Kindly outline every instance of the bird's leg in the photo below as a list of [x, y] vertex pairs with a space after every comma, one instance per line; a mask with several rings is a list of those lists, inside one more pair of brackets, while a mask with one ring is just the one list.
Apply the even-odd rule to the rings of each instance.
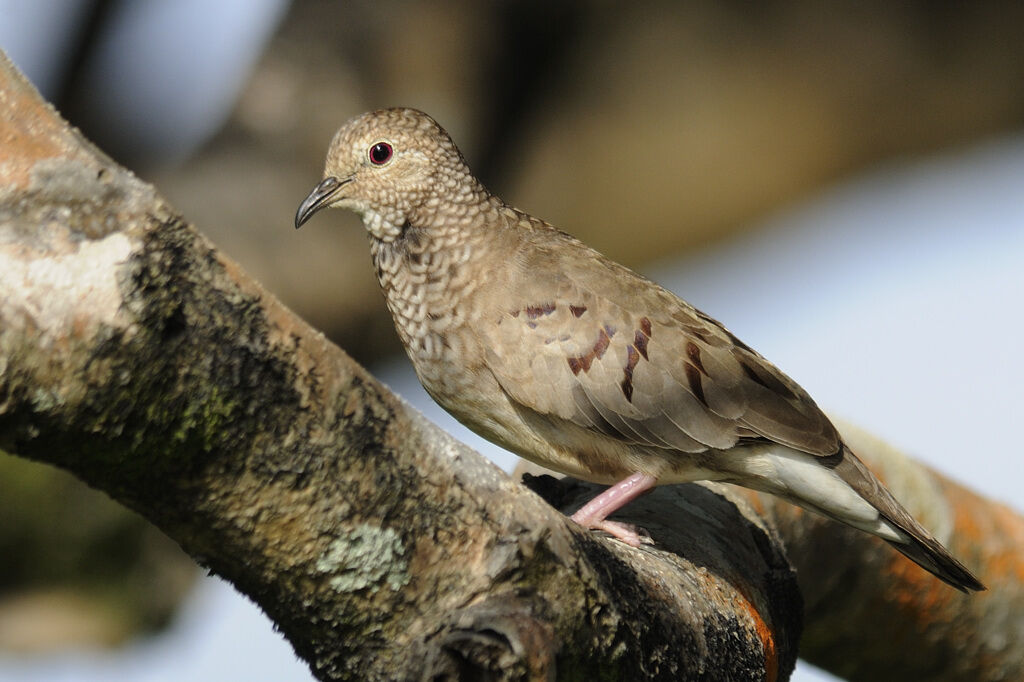
[[591, 500], [574, 514], [571, 519], [585, 528], [602, 530], [631, 546], [638, 547], [647, 539], [642, 537], [629, 525], [612, 521], [608, 521], [606, 517], [617, 511], [625, 505], [655, 487], [657, 480], [654, 476], [637, 472], [613, 485]]

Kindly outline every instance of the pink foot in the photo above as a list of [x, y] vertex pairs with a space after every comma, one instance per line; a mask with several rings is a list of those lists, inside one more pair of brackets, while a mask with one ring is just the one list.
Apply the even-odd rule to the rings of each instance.
[[653, 546], [654, 542], [644, 529], [634, 525], [606, 520], [601, 521], [588, 524], [580, 524], [587, 528], [605, 531], [613, 537], [633, 547], [639, 547], [644, 544]]
[[571, 517], [573, 521], [586, 528], [602, 530], [631, 546], [637, 547], [643, 544], [652, 544], [652, 540], [645, 534], [641, 535], [636, 527], [626, 524], [607, 520], [607, 517], [641, 495], [649, 491], [655, 486], [657, 479], [653, 476], [638, 472], [610, 487], [587, 503]]

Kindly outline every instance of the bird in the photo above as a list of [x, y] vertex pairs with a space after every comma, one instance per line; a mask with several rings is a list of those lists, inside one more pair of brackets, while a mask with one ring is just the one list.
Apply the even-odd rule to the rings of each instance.
[[398, 333], [422, 385], [436, 402], [477, 434], [540, 465], [574, 477], [610, 486], [573, 514], [571, 519], [587, 529], [601, 530], [634, 547], [648, 541], [635, 528], [607, 517], [657, 485], [707, 480], [726, 482], [767, 493], [879, 537], [944, 582], [966, 593], [986, 587], [912, 516], [843, 441], [834, 425], [803, 388], [713, 318], [652, 281], [607, 258], [569, 234], [502, 201], [477, 180], [451, 137], [431, 116], [412, 108], [388, 108], [362, 114], [343, 124], [328, 148], [323, 179], [302, 201], [295, 215], [296, 230], [327, 206], [348, 209], [362, 217], [377, 277]]

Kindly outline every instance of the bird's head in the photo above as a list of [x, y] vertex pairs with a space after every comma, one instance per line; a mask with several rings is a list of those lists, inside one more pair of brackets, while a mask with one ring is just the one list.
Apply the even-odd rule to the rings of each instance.
[[436, 208], [440, 196], [459, 192], [458, 188], [475, 186], [462, 156], [446, 132], [428, 115], [414, 109], [396, 108], [366, 113], [350, 120], [335, 134], [328, 152], [323, 179], [299, 206], [295, 219], [296, 229], [324, 207], [343, 207], [358, 213], [374, 237], [387, 241], [395, 238], [407, 222], [413, 221], [428, 208]]

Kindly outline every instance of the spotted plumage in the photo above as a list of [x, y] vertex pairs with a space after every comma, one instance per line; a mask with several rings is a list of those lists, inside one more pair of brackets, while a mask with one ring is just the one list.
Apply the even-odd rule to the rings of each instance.
[[360, 213], [369, 234], [371, 255], [396, 328], [423, 385], [436, 400], [462, 422], [485, 437], [547, 467], [588, 480], [615, 485], [572, 516], [584, 526], [603, 529], [634, 545], [641, 540], [632, 530], [605, 517], [654, 485], [705, 479], [725, 481], [769, 492], [878, 536], [945, 581], [962, 590], [982, 589], [982, 584], [915, 521], [847, 447], [832, 424], [803, 389], [716, 321], [651, 281], [611, 261], [565, 233], [500, 201], [476, 181], [450, 137], [428, 116], [412, 109], [390, 109], [364, 114], [343, 125], [330, 145], [324, 179], [299, 207], [296, 228], [318, 210], [331, 205]]

